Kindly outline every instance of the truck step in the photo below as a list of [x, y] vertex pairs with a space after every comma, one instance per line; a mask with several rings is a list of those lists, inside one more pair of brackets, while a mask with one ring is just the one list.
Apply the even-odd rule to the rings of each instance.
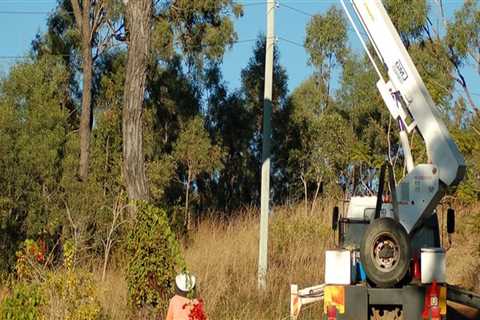
[[475, 293], [453, 285], [447, 285], [447, 300], [451, 301], [471, 307], [480, 310], [480, 294]]

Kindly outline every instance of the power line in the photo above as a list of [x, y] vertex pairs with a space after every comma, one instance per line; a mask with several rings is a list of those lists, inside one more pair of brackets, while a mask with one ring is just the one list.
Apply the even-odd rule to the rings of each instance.
[[[0, 60], [19, 60], [26, 59], [35, 58], [34, 56], [24, 55], [0, 55]], [[255, 42], [259, 39], [255, 38], [248, 38], [250, 39], [245, 39], [233, 41], [231, 44], [233, 45], [247, 43]], [[68, 57], [72, 55], [70, 55], [53, 54], [49, 56], [62, 57]], [[206, 44], [205, 47], [207, 47]]]
[[297, 46], [302, 48], [307, 49], [304, 45], [298, 42], [290, 40], [286, 38], [279, 36], [278, 35], [278, 39], [282, 40], [286, 42]]
[[27, 59], [31, 57], [26, 56], [0, 56], [0, 60], [12, 60]]
[[40, 11], [0, 11], [0, 14], [17, 15], [46, 15], [51, 13], [52, 12]]
[[233, 2], [233, 4], [238, 5], [246, 6], [250, 6], [263, 5], [267, 3], [267, 2], [264, 1], [260, 2], [254, 2], [237, 1]]
[[307, 12], [296, 8], [282, 3], [279, 3], [280, 6], [287, 8], [298, 13], [302, 14], [306, 16], [313, 17], [313, 15]]
[[32, 1], [20, 0], [16, 0], [14, 1], [0, 1], [0, 5], [5, 4], [5, 5], [18, 4], [39, 5], [47, 5], [51, 4], [53, 5], [57, 3], [54, 1], [51, 2], [47, 1]]

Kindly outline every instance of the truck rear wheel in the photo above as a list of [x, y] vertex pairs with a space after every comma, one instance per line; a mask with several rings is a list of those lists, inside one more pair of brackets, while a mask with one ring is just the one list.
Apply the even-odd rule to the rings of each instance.
[[402, 281], [408, 270], [411, 256], [411, 250], [408, 236], [403, 226], [398, 222], [390, 218], [383, 218], [375, 219], [368, 227], [364, 233], [360, 248], [361, 259], [368, 279], [379, 287], [391, 287]]

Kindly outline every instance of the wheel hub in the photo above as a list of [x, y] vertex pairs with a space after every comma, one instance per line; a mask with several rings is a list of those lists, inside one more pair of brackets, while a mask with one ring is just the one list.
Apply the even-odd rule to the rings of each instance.
[[374, 243], [372, 255], [373, 255], [373, 259], [379, 269], [383, 271], [387, 272], [391, 270], [395, 267], [399, 260], [400, 256], [400, 249], [398, 244], [392, 237], [387, 234], [381, 234], [375, 239]]

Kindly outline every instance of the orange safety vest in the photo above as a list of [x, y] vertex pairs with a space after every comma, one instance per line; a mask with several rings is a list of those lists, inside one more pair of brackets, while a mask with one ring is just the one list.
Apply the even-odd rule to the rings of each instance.
[[193, 305], [197, 301], [186, 298], [179, 295], [175, 295], [170, 301], [168, 310], [166, 320], [189, 320], [189, 315]]

